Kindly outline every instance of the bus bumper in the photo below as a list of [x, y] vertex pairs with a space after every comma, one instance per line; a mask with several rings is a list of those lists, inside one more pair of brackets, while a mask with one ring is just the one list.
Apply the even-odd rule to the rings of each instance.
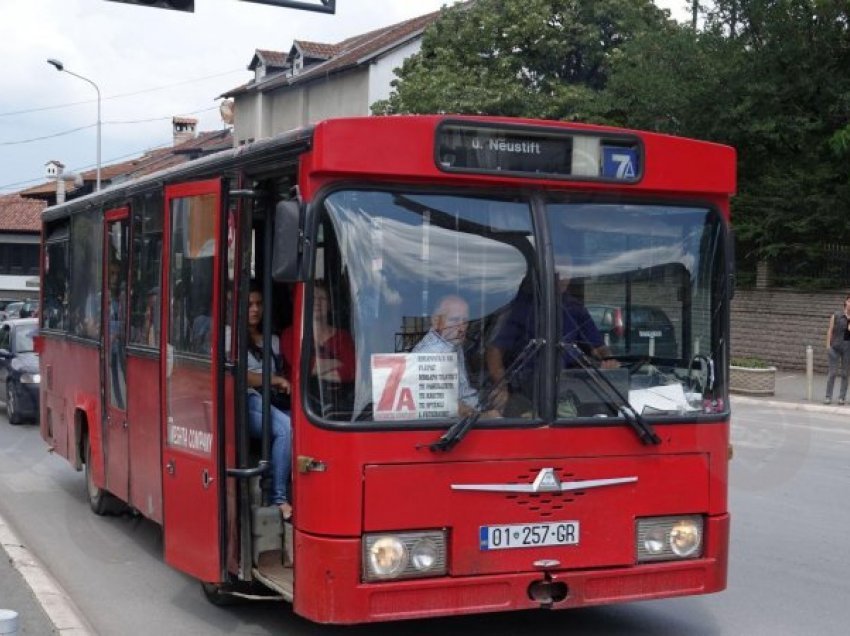
[[303, 535], [297, 537], [298, 560], [294, 601], [295, 611], [306, 618], [323, 623], [348, 624], [530, 609], [561, 609], [718, 592], [726, 588], [729, 515], [707, 518], [705, 551], [703, 558], [596, 570], [559, 570], [458, 577], [448, 577], [367, 584], [360, 581], [360, 545], [358, 540], [343, 540]]

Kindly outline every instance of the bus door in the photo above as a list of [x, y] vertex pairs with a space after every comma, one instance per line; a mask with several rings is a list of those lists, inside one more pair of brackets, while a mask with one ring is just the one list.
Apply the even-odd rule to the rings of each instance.
[[222, 517], [223, 487], [221, 437], [218, 421], [223, 396], [218, 395], [218, 341], [220, 294], [221, 183], [218, 179], [168, 186], [165, 190], [165, 210], [161, 358], [163, 431], [163, 526], [166, 561], [175, 567], [206, 582], [220, 582], [222, 574]]
[[106, 419], [104, 441], [106, 484], [109, 491], [124, 501], [129, 501], [129, 437], [127, 411], [126, 354], [126, 327], [128, 295], [127, 289], [129, 254], [128, 230], [129, 226], [127, 207], [107, 212], [105, 216], [104, 239], [104, 257], [105, 269], [103, 279], [103, 340], [102, 373], [104, 390], [102, 396], [104, 403], [102, 411]]

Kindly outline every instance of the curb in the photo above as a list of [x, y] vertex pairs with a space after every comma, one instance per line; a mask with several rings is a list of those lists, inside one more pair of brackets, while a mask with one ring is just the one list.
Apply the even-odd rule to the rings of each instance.
[[744, 403], [752, 405], [762, 405], [766, 407], [800, 411], [817, 412], [827, 414], [846, 414], [850, 413], [850, 407], [846, 406], [816, 404], [808, 402], [794, 402], [779, 400], [774, 400], [736, 395], [732, 395], [730, 399], [732, 403]]
[[8, 556], [11, 564], [21, 575], [33, 593], [37, 602], [41, 606], [57, 633], [70, 636], [95, 636], [96, 633], [85, 620], [70, 598], [31, 551], [23, 544], [5, 520], [0, 515], [0, 552], [5, 552]]

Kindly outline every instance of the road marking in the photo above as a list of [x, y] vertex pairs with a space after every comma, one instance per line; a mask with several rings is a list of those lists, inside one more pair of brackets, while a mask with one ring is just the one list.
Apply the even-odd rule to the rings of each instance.
[[58, 632], [65, 636], [94, 636], [95, 632], [83, 617], [70, 598], [35, 556], [20, 540], [2, 516], [0, 516], [0, 551], [5, 551], [12, 565], [22, 576]]

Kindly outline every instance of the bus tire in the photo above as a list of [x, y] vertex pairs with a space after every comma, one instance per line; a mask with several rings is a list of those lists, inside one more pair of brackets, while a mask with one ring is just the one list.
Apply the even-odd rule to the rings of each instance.
[[124, 509], [123, 503], [106, 490], [98, 487], [94, 483], [91, 467], [91, 445], [87, 436], [84, 441], [85, 478], [87, 495], [90, 507], [95, 514], [100, 516], [120, 513]]
[[201, 582], [202, 589], [207, 600], [212, 604], [220, 607], [227, 606], [231, 606], [241, 602], [240, 598], [230, 593], [227, 584], [221, 584]]

